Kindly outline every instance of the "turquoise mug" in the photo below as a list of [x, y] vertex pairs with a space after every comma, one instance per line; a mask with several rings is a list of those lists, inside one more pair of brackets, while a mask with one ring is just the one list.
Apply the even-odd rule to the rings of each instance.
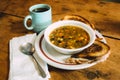
[[[25, 28], [29, 30], [33, 30], [34, 32], [38, 33], [45, 29], [46, 27], [52, 23], [52, 18], [51, 7], [47, 4], [36, 4], [38, 5], [34, 5], [29, 8], [30, 15], [26, 16], [24, 19], [24, 24]], [[31, 20], [32, 24], [31, 22], [31, 26], [28, 26], [27, 23], [28, 20]]]

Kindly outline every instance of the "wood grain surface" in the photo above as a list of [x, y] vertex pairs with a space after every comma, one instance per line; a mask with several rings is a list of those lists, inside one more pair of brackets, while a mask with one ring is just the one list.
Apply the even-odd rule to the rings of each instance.
[[0, 80], [8, 80], [9, 72], [9, 40], [13, 38], [13, 37], [22, 36], [26, 34], [33, 33], [35, 33], [33, 31], [29, 31], [25, 29], [23, 23], [24, 17], [28, 15], [29, 13], [28, 9], [29, 9], [30, 6], [43, 3], [51, 5], [52, 9], [52, 16], [53, 22], [57, 21], [64, 17], [65, 15], [74, 14], [82, 16], [88, 20], [92, 23], [93, 23], [97, 30], [104, 36], [108, 43], [111, 49], [111, 53], [109, 57], [106, 61], [99, 63], [96, 65], [86, 69], [78, 70], [73, 70], [67, 71], [69, 70], [63, 70], [55, 68], [51, 66], [48, 67], [51, 75], [51, 78], [48, 80], [120, 80], [120, 63], [119, 65], [120, 59], [120, 3], [110, 2], [99, 0], [0, 0]]

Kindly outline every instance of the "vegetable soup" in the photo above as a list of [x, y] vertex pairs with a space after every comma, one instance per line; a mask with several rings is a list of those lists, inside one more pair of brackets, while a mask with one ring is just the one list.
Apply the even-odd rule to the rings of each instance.
[[50, 33], [49, 38], [52, 44], [53, 44], [59, 47], [69, 49], [74, 49], [82, 47], [88, 44], [90, 40], [89, 34], [83, 29], [79, 27], [75, 26], [67, 25], [66, 26], [62, 26], [54, 30]]

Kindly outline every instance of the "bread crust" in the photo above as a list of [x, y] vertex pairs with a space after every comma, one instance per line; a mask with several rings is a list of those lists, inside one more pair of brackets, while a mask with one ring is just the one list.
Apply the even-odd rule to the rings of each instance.
[[95, 28], [93, 24], [88, 21], [88, 20], [83, 17], [79, 15], [68, 15], [64, 16], [61, 20], [73, 20], [80, 21], [88, 25], [93, 29], [95, 30]]

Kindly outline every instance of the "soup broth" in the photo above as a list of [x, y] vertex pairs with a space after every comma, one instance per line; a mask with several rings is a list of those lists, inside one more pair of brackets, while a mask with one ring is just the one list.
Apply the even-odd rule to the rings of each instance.
[[69, 49], [74, 49], [82, 47], [88, 44], [90, 40], [89, 34], [84, 30], [82, 28], [75, 26], [68, 25], [66, 26], [62, 26], [54, 30], [50, 33], [49, 38], [52, 44], [53, 44], [59, 47]]

